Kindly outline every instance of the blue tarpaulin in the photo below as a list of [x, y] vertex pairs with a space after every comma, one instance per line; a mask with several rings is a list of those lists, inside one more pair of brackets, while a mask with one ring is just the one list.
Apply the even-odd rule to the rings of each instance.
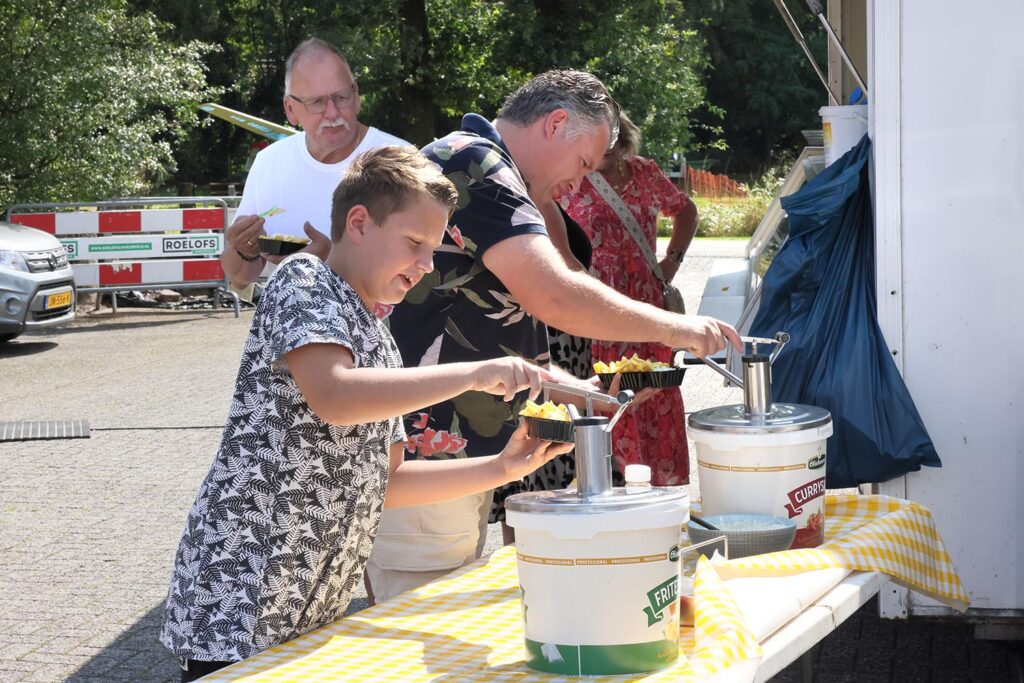
[[858, 145], [795, 193], [780, 200], [789, 217], [789, 236], [764, 276], [760, 307], [749, 334], [768, 338], [783, 330], [793, 337], [772, 366], [773, 401], [806, 404], [825, 408], [832, 413], [834, 432], [827, 445], [827, 487], [838, 488], [888, 480], [923, 466], [942, 466], [937, 453], [878, 326], [876, 312], [874, 234], [868, 173], [871, 144], [866, 135]]

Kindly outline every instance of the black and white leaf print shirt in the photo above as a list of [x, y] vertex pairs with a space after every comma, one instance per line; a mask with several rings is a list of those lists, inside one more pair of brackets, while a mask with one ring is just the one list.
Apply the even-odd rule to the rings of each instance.
[[351, 350], [357, 367], [401, 367], [400, 355], [388, 330], [364, 305], [353, 289], [328, 266], [313, 256], [301, 254], [288, 259], [274, 273], [260, 301], [246, 341], [228, 419], [216, 458], [198, 493], [177, 551], [160, 640], [180, 657], [208, 661], [237, 661], [341, 617], [368, 558], [384, 502], [391, 444], [405, 440], [401, 418], [348, 426], [328, 425], [312, 412], [287, 369], [284, 357], [291, 350], [313, 343], [339, 344]]

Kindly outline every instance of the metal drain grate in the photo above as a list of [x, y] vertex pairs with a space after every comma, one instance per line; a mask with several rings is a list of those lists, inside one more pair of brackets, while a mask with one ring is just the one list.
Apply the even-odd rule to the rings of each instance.
[[63, 421], [14, 421], [6, 422], [0, 421], [0, 442], [16, 441], [79, 438], [90, 438], [90, 428], [88, 420], [65, 420]]

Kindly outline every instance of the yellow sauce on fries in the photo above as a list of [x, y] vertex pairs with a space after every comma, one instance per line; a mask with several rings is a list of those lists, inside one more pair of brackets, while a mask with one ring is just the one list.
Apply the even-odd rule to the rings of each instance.
[[636, 353], [630, 358], [623, 357], [620, 361], [613, 361], [608, 364], [599, 361], [593, 364], [595, 372], [599, 374], [616, 373], [643, 372], [650, 372], [658, 369], [671, 368], [670, 364], [662, 362], [639, 358]]
[[569, 421], [571, 420], [567, 407], [563, 404], [554, 404], [550, 400], [540, 405], [528, 399], [519, 414], [525, 417], [532, 417], [563, 421]]

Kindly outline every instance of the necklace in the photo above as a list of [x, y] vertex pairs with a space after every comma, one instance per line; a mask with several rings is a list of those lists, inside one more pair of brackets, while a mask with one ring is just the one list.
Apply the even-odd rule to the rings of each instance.
[[604, 174], [609, 183], [616, 192], [620, 194], [627, 184], [629, 180], [629, 171], [625, 159], [620, 156], [616, 161], [613, 167], [604, 172]]

